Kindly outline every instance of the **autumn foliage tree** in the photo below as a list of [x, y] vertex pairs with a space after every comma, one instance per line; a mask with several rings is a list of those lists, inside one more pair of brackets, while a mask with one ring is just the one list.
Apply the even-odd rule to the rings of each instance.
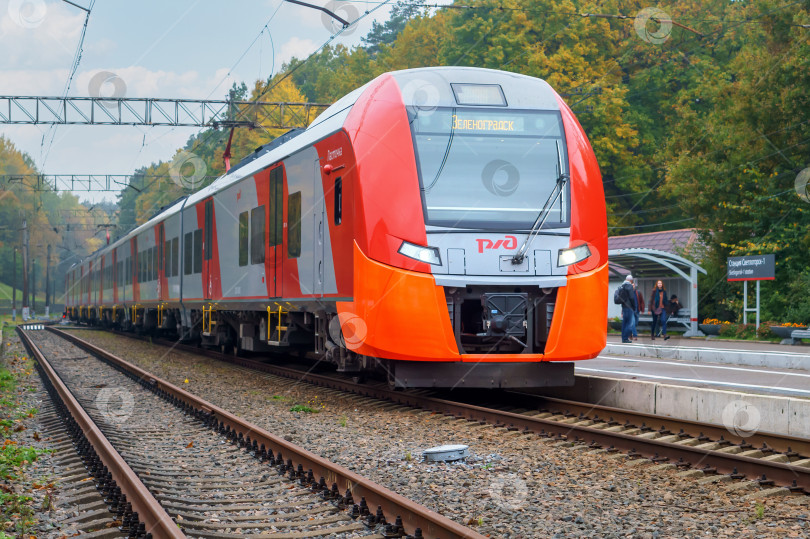
[[[730, 319], [739, 311], [739, 290], [724, 283], [725, 258], [732, 254], [777, 253], [777, 282], [766, 285], [765, 316], [810, 322], [810, 205], [796, 194], [794, 183], [797, 173], [810, 165], [807, 152], [810, 141], [810, 0], [785, 4], [774, 1], [678, 0], [656, 11], [640, 1], [614, 0], [586, 3], [563, 0], [463, 0], [447, 8], [432, 9], [414, 0], [401, 0], [389, 22], [375, 25], [359, 47], [326, 46], [308, 58], [293, 58], [273, 80], [233, 87], [231, 96], [241, 99], [263, 96], [276, 100], [330, 103], [384, 72], [436, 65], [485, 67], [522, 73], [547, 80], [575, 110], [594, 147], [603, 174], [611, 235], [690, 227], [701, 230], [707, 253], [702, 263], [710, 272], [702, 284], [701, 312]], [[133, 224], [142, 222], [163, 205], [188, 191], [176, 184], [165, 182], [137, 191], [130, 189], [121, 194], [121, 216]], [[207, 130], [191, 138], [183, 149], [201, 157], [211, 178], [224, 172], [221, 158], [228, 132]], [[263, 129], [236, 131], [231, 151], [235, 162], [280, 133]], [[143, 175], [169, 173], [169, 163], [159, 163], [138, 172]]]

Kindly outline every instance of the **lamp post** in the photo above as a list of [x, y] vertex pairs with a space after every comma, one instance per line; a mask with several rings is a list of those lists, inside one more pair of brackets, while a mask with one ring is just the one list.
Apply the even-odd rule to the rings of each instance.
[[22, 298], [22, 317], [24, 321], [29, 319], [29, 306], [28, 286], [29, 282], [28, 275], [28, 256], [29, 252], [28, 245], [28, 232], [26, 219], [23, 216], [22, 231], [23, 236], [22, 245], [22, 258], [23, 268], [22, 275], [23, 279]]
[[47, 247], [46, 263], [45, 284], [45, 317], [50, 319], [50, 306], [51, 298], [50, 273], [51, 251], [51, 244], [48, 244]]
[[12, 321], [16, 321], [16, 274], [17, 252], [17, 248], [15, 245], [13, 253], [13, 267], [12, 290]]
[[34, 258], [32, 262], [32, 275], [31, 279], [32, 285], [31, 284], [32, 291], [31, 312], [32, 318], [36, 313], [36, 258]]

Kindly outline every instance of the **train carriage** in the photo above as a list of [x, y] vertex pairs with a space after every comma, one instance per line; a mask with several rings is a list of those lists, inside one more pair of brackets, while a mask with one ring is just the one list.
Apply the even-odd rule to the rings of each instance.
[[[549, 85], [540, 79], [488, 69], [437, 67], [384, 74], [337, 101], [306, 129], [290, 132], [254, 152], [216, 182], [162, 210], [159, 214], [80, 264], [102, 287], [96, 295], [68, 295], [68, 311], [73, 319], [143, 331], [166, 331], [222, 350], [305, 354], [334, 363], [343, 372], [383, 371], [395, 386], [532, 387], [573, 383], [573, 360], [592, 358], [605, 346], [607, 304], [607, 231], [601, 175], [586, 136], [570, 109]], [[65, 285], [76, 288], [75, 268]]]

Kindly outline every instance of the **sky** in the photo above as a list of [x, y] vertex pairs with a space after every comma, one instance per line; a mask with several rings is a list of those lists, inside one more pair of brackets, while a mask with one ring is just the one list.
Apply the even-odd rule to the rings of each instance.
[[[143, 0], [136, 2], [96, 0], [89, 15], [80, 63], [69, 89], [69, 96], [110, 96], [203, 99], [224, 99], [233, 82], [267, 79], [292, 57], [305, 58], [334, 34], [340, 27], [322, 12], [279, 0]], [[47, 174], [129, 174], [140, 167], [171, 158], [199, 128], [182, 127], [82, 126], [0, 125], [0, 133], [33, 158], [40, 172]], [[63, 96], [82, 32], [87, 12], [63, 0], [0, 0], [0, 96]], [[333, 43], [354, 46], [368, 33], [374, 20], [384, 22], [390, 14], [390, 0], [337, 37]], [[328, 7], [350, 22], [381, 5], [380, 1], [308, 0], [312, 4]], [[103, 71], [114, 73], [118, 80], [94, 85], [93, 77]], [[78, 192], [80, 198], [95, 201], [115, 198], [115, 193], [90, 195]], [[70, 0], [88, 9], [94, 0]]]

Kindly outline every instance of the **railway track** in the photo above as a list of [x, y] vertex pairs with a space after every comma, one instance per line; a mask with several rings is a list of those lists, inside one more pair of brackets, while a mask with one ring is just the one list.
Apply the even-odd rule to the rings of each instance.
[[19, 330], [20, 336], [35, 359], [52, 395], [58, 396], [75, 443], [105, 499], [130, 537], [257, 537], [292, 538], [324, 536], [337, 537], [483, 537], [477, 533], [237, 417], [106, 352], [67, 344], [62, 333]]
[[447, 399], [432, 392], [406, 392], [392, 390], [383, 385], [359, 384], [340, 376], [330, 376], [288, 368], [163, 340], [153, 340], [158, 344], [168, 345], [178, 349], [219, 359], [248, 369], [306, 382], [319, 386], [443, 414], [451, 417], [560, 440], [584, 444], [611, 452], [624, 452], [632, 457], [645, 458], [660, 464], [667, 464], [702, 475], [709, 475], [709, 480], [724, 481], [731, 479], [756, 481], [763, 488], [775, 488], [773, 493], [810, 492], [810, 440], [764, 432], [757, 432], [745, 437], [735, 435], [721, 426], [641, 413], [620, 409], [511, 392], [507, 394], [508, 404], [503, 400], [484, 405]]

